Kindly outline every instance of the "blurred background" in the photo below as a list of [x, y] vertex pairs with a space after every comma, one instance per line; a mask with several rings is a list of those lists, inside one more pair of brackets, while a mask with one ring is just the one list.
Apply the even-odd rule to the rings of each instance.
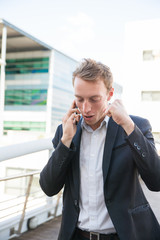
[[[0, 64], [1, 68], [0, 83], [0, 174], [1, 178], [0, 185], [0, 204], [5, 205], [0, 212], [0, 229], [4, 229], [0, 233], [0, 239], [8, 239], [28, 229], [28, 222], [35, 216], [35, 212], [40, 215], [37, 225], [59, 213], [55, 204], [57, 199], [47, 199], [39, 193], [39, 172], [46, 163], [52, 151], [52, 140], [57, 126], [74, 98], [72, 86], [72, 73], [79, 61], [85, 58], [91, 58], [102, 62], [110, 67], [114, 77], [115, 94], [112, 101], [116, 98], [121, 98], [129, 114], [138, 115], [146, 118], [150, 121], [158, 152], [160, 153], [160, 61], [160, 0], [154, 0], [83, 0], [79, 1], [75, 0], [30, 0], [26, 1], [14, 0], [0, 0]], [[13, 211], [7, 210], [6, 201], [13, 199]], [[23, 208], [27, 191], [30, 192], [27, 198], [31, 200], [34, 204], [27, 203], [28, 207]], [[36, 196], [41, 196], [43, 200], [38, 200]], [[43, 206], [47, 206], [47, 215]], [[38, 211], [34, 209], [33, 205], [38, 207]], [[20, 202], [17, 207], [17, 196]], [[9, 179], [13, 176], [18, 176], [17, 178]], [[7, 206], [11, 206], [9, 201]]]

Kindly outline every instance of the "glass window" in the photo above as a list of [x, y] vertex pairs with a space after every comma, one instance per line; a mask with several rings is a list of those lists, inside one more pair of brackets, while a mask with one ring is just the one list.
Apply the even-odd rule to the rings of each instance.
[[142, 101], [160, 101], [160, 91], [142, 91], [141, 93], [141, 97]]
[[24, 121], [26, 122], [18, 121], [4, 121], [4, 130], [16, 130], [31, 131], [45, 132], [46, 127], [46, 123], [44, 122], [34, 122]]
[[5, 90], [5, 105], [46, 105], [47, 99], [47, 89], [13, 89], [9, 90]]
[[73, 59], [66, 56], [56, 51], [55, 50], [54, 59], [55, 59], [54, 64], [54, 74], [53, 91], [53, 95], [54, 97], [52, 101], [52, 131], [54, 131], [55, 126], [61, 123], [61, 120], [64, 115], [65, 114], [74, 98], [73, 88], [72, 83], [72, 72], [75, 70], [77, 62]]
[[146, 61], [160, 59], [160, 50], [147, 50], [143, 51], [143, 60]]
[[11, 74], [17, 74], [40, 73], [46, 73], [48, 72], [49, 64], [49, 58], [47, 57], [45, 58], [39, 58], [21, 59], [7, 59], [6, 62], [6, 75]]

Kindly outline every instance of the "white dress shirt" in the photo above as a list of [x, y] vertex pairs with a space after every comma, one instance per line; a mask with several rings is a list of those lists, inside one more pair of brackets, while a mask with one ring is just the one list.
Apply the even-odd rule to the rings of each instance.
[[109, 117], [108, 119], [107, 115], [101, 124], [100, 127], [94, 130], [90, 127], [82, 120], [82, 132], [80, 150], [80, 200], [79, 204], [80, 208], [80, 212], [78, 222], [78, 228], [88, 231], [92, 231], [107, 234], [116, 232], [108, 212], [105, 204], [103, 188], [104, 184], [103, 179], [102, 164], [104, 147], [107, 128]]

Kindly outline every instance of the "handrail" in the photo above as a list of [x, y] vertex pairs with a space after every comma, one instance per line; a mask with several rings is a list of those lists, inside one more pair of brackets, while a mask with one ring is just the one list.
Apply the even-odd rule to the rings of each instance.
[[155, 141], [156, 144], [160, 144], [160, 141], [156, 140]]
[[[7, 215], [3, 216], [2, 215], [0, 219], [3, 219], [7, 217], [18, 213], [21, 212], [21, 215], [18, 227], [18, 229], [13, 231], [12, 234], [15, 236], [19, 236], [21, 233], [22, 228], [26, 213], [26, 210], [30, 208], [33, 208], [33, 205], [27, 207], [28, 202], [29, 204], [29, 196], [31, 195], [31, 188], [33, 180], [33, 176], [41, 173], [39, 172], [41, 171], [34, 171], [32, 172], [23, 174], [13, 175], [15, 176], [4, 177], [0, 179], [0, 182], [4, 181], [8, 181], [19, 178], [28, 177], [29, 177], [29, 179], [25, 195], [21, 196], [18, 196], [18, 198], [21, 197], [23, 198], [24, 196], [23, 203], [22, 200], [19, 204], [19, 202], [12, 206], [10, 206], [7, 208], [2, 208], [1, 207], [0, 212], [5, 211], [6, 211], [9, 209], [14, 208], [23, 204], [23, 210], [22, 208], [20, 211], [19, 206], [14, 213], [10, 209], [10, 213]], [[57, 193], [57, 199], [55, 207], [54, 214], [50, 214], [50, 217], [55, 217], [56, 215], [60, 200], [62, 193], [61, 191], [58, 195]], [[13, 198], [6, 201], [1, 201], [0, 204], [5, 204], [3, 203], [8, 202], [17, 199], [17, 197], [15, 198], [13, 200]], [[33, 201], [40, 198], [38, 197], [37, 199], [37, 197], [31, 200], [30, 201]], [[34, 207], [36, 203], [36, 207], [37, 205], [37, 203], [35, 202]], [[42, 197], [45, 196], [43, 193]], [[41, 200], [41, 204], [43, 203]], [[34, 192], [33, 193], [34, 195]]]
[[7, 177], [0, 178], [0, 181], [5, 181], [19, 178], [24, 177], [25, 177], [38, 174], [41, 172], [39, 171], [33, 171], [33, 172], [22, 174], [15, 175]]
[[[27, 188], [26, 194], [25, 195], [25, 199], [22, 212], [21, 218], [19, 224], [18, 231], [16, 233], [20, 234], [21, 233], [22, 225], [24, 220], [26, 209], [27, 204], [30, 193], [32, 183], [33, 177], [33, 175], [39, 174], [41, 172], [39, 171], [35, 171], [30, 173], [25, 174], [21, 174], [13, 176], [1, 178], [0, 181], [6, 181], [15, 179], [24, 177], [28, 177], [28, 176], [30, 177], [29, 182]], [[5, 210], [4, 208], [3, 210]]]
[[[44, 139], [40, 139], [32, 141], [26, 142], [10, 145], [0, 147], [0, 162], [3, 161], [14, 158], [28, 154], [38, 152], [40, 151], [53, 149], [52, 140], [51, 138], [42, 138]], [[9, 152], [8, 150], [9, 148]]]
[[[45, 138], [43, 139], [42, 139], [26, 142], [16, 144], [7, 146], [0, 147], [0, 162], [3, 161], [14, 158], [28, 154], [37, 152], [45, 150], [53, 150], [52, 139], [50, 138]], [[156, 144], [160, 144], [160, 142], [156, 140], [155, 141]], [[10, 151], [7, 150], [10, 149]], [[18, 152], [17, 150], [18, 148]]]
[[[25, 195], [24, 192], [19, 196], [9, 198], [1, 200], [0, 205], [0, 223], [4, 230], [3, 231], [7, 231], [4, 229], [8, 229], [10, 238], [6, 239], [7, 240], [13, 237], [18, 236], [24, 231], [30, 228], [30, 224], [33, 218], [38, 218], [38, 225], [53, 218], [59, 214], [59, 206], [61, 203], [60, 198], [61, 200], [62, 192], [51, 198], [47, 197], [39, 187], [38, 191], [31, 190], [32, 185], [34, 176], [40, 174], [40, 170], [32, 172], [4, 177], [0, 178], [0, 183], [9, 181], [13, 181], [14, 179], [27, 178], [27, 184], [23, 190], [25, 190]], [[47, 150], [51, 153], [54, 149], [52, 143], [52, 138], [41, 139], [12, 145], [2, 146], [0, 148], [0, 162], [29, 154], [42, 151]], [[10, 223], [10, 219], [13, 219], [14, 225]], [[7, 222], [10, 225], [6, 225]], [[2, 232], [1, 228], [0, 235]]]

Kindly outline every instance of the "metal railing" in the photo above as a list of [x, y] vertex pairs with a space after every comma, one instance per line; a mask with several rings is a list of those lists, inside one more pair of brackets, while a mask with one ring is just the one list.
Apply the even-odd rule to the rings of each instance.
[[[7, 195], [7, 193], [0, 197], [0, 226], [8, 228], [9, 236], [4, 238], [2, 231], [2, 227], [0, 227], [0, 239], [7, 240], [19, 235], [23, 232], [28, 230], [31, 226], [29, 224], [31, 219], [41, 216], [40, 220], [37, 224], [37, 226], [55, 217], [61, 208], [61, 201], [62, 191], [55, 196], [51, 197], [47, 197], [42, 191], [40, 187], [38, 182], [40, 171], [33, 171], [33, 172], [0, 178], [0, 184], [4, 185], [16, 179], [22, 180], [24, 177], [26, 183], [25, 188], [21, 194], [17, 194], [16, 197]], [[28, 154], [45, 150], [49, 150], [54, 151], [51, 143], [51, 139], [41, 139], [39, 140], [17, 144], [10, 146], [0, 147], [0, 161], [3, 161]], [[42, 214], [45, 216], [42, 221]], [[37, 182], [35, 181], [37, 178]], [[12, 223], [15, 222], [15, 224]]]
[[42, 139], [26, 142], [15, 144], [14, 144], [7, 146], [0, 147], [0, 162], [5, 161], [9, 159], [15, 158], [20, 156], [24, 156], [24, 155], [41, 151], [46, 150], [53, 150], [52, 141], [52, 139], [50, 138], [45, 138], [47, 139]]
[[[33, 172], [33, 173], [21, 175], [11, 177], [7, 177], [0, 179], [0, 183], [2, 181], [7, 181], [23, 177], [28, 177], [29, 175], [29, 180], [26, 193], [25, 195], [24, 202], [23, 206], [22, 213], [19, 224], [18, 231], [16, 233], [20, 234], [22, 226], [24, 219], [27, 206], [28, 200], [30, 193], [32, 183], [33, 179], [33, 175], [38, 174], [40, 173], [38, 172]], [[17, 209], [19, 213], [19, 211], [17, 208], [16, 211], [6, 215], [5, 217], [5, 215], [0, 217], [0, 219], [7, 217], [8, 217], [17, 213]], [[17, 204], [13, 203], [15, 204], [9, 207], [10, 209], [13, 208], [17, 207]], [[5, 208], [1, 208], [0, 211], [1, 212], [6, 211], [6, 206]], [[13, 197], [12, 202], [16, 202], [15, 201], [13, 201], [17, 199], [17, 197], [14, 199]], [[3, 204], [7, 201], [2, 201], [4, 202], [0, 202], [0, 204]], [[18, 204], [18, 205], [22, 205], [20, 204], [22, 203]], [[19, 195], [18, 198], [20, 197]], [[11, 203], [11, 200], [10, 201]]]
[[[27, 186], [25, 195], [16, 196], [15, 198], [8, 199], [0, 202], [0, 221], [15, 216], [19, 215], [19, 221], [17, 230], [13, 229], [12, 229], [10, 238], [12, 237], [19, 236], [21, 233], [23, 223], [25, 218], [26, 212], [30, 210], [30, 209], [34, 209], [38, 207], [46, 205], [46, 197], [41, 190], [34, 192], [31, 192], [32, 182], [33, 184], [33, 178], [34, 176], [39, 174], [40, 172], [41, 171], [37, 171], [35, 172], [28, 173], [26, 174], [22, 174], [14, 176], [2, 178], [1, 177], [0, 182], [4, 182], [13, 180], [19, 178], [29, 178], [28, 184]], [[50, 219], [56, 216], [61, 196], [61, 192], [55, 197], [56, 199], [54, 209], [54, 213], [53, 213], [48, 216], [49, 218]]]

